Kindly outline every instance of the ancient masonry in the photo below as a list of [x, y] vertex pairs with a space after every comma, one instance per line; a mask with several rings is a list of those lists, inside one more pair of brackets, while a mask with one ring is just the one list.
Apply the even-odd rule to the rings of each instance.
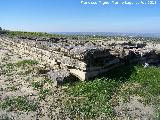
[[52, 68], [52, 72], [50, 74], [51, 77], [56, 80], [60, 79], [61, 80], [67, 76], [71, 75], [71, 74], [77, 77], [81, 80], [86, 80], [94, 77], [98, 75], [120, 66], [127, 63], [138, 63], [143, 64], [147, 63], [152, 64], [158, 64], [160, 61], [160, 56], [159, 51], [160, 45], [158, 44], [154, 45], [153, 43], [138, 42], [122, 41], [113, 41], [115, 40], [107, 41], [85, 41], [81, 40], [77, 41], [77, 40], [54, 39], [53, 38], [44, 40], [39, 40], [16, 38], [12, 39], [7, 37], [0, 37], [0, 43], [4, 45], [8, 49], [15, 52], [23, 57], [27, 56], [38, 61], [42, 64], [48, 64]]

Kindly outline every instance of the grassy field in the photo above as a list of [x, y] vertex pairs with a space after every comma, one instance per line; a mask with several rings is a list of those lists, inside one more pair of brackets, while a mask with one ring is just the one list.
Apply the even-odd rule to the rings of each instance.
[[140, 102], [141, 102], [146, 105], [154, 105], [156, 112], [155, 111], [156, 116], [155, 119], [160, 119], [160, 68], [152, 67], [144, 68], [141, 66], [124, 66], [124, 67], [116, 69], [117, 70], [112, 71], [105, 76], [101, 78], [97, 78], [97, 79], [86, 82], [78, 82], [72, 85], [68, 85], [68, 87], [66, 90], [69, 96], [69, 98], [67, 102], [67, 108], [74, 118], [81, 118], [82, 116], [86, 118], [86, 119], [97, 118], [101, 117], [104, 118], [108, 118], [115, 119], [116, 117], [114, 111], [114, 107], [118, 105], [119, 105], [120, 101], [124, 103], [129, 102], [130, 96], [139, 96], [142, 98]]

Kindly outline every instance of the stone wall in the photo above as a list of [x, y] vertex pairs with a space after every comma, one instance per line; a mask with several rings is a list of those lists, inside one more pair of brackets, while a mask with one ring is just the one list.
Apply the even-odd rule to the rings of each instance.
[[42, 64], [46, 64], [50, 66], [51, 67], [53, 71], [64, 71], [64, 73], [69, 74], [67, 73], [74, 75], [80, 79], [81, 80], [86, 80], [108, 71], [115, 68], [127, 63], [138, 63], [142, 64], [147, 63], [151, 64], [154, 63], [159, 63], [160, 59], [159, 48], [159, 44], [154, 45], [153, 43], [138, 42], [124, 41], [85, 41], [81, 40], [77, 41], [73, 40], [64, 40], [48, 41], [42, 40], [44, 41], [38, 40], [22, 39], [16, 38], [12, 39], [7, 37], [1, 37], [0, 40], [1, 44], [5, 44], [6, 48], [18, 54], [22, 57], [29, 57], [38, 61]]

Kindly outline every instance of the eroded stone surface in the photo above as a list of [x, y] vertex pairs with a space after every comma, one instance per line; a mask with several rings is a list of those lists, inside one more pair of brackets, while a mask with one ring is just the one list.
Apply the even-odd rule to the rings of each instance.
[[[41, 40], [26, 38], [15, 38], [13, 39], [5, 37], [1, 37], [0, 42], [5, 45], [7, 50], [13, 51], [18, 54], [23, 58], [29, 57], [38, 61], [42, 64], [48, 64], [55, 72], [51, 72], [54, 76], [58, 75], [58, 71], [62, 73], [66, 73], [66, 76], [70, 73], [78, 77], [79, 79], [84, 80], [89, 79], [109, 70], [114, 69], [114, 68], [126, 63], [138, 63], [143, 64], [147, 63], [152, 64], [159, 63], [160, 59], [159, 48], [160, 44], [147, 43], [140, 41], [135, 42], [127, 41], [113, 41], [115, 40], [109, 41], [85, 41], [81, 40], [77, 41], [78, 40], [54, 39], [47, 39]], [[58, 78], [53, 78], [56, 79]]]

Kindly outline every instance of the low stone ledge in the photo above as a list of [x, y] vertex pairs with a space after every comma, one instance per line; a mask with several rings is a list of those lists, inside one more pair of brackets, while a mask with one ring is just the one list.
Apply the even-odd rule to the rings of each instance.
[[[97, 42], [85, 41], [70, 41], [72, 40], [64, 41], [57, 41], [55, 45], [55, 43], [50, 44], [50, 42], [44, 41], [39, 41], [23, 39], [24, 40], [18, 39], [10, 39], [6, 37], [7, 38], [0, 38], [0, 42], [4, 44], [5, 44], [6, 48], [18, 54], [22, 57], [26, 56], [30, 57], [39, 61], [43, 64], [49, 64], [53, 69], [54, 67], [56, 72], [52, 72], [52, 78], [60, 73], [57, 72], [65, 73], [64, 72], [65, 70], [66, 74], [72, 74], [76, 76], [80, 79], [82, 80], [86, 80], [95, 77], [100, 74], [104, 73], [110, 70], [120, 66], [126, 62], [129, 63], [155, 63], [160, 61], [160, 54], [157, 50], [157, 46], [160, 46], [160, 45], [155, 45], [150, 43], [146, 44], [147, 43], [139, 42], [119, 41], [101, 41]], [[56, 79], [58, 78], [53, 78]]]

